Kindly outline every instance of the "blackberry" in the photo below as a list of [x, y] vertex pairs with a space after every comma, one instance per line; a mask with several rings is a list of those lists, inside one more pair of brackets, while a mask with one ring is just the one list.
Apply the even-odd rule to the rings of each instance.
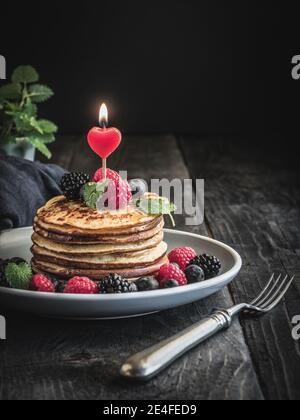
[[57, 293], [63, 293], [68, 281], [62, 280], [56, 280], [52, 281], [55, 287], [56, 294]]
[[68, 282], [68, 280], [58, 279], [52, 275], [49, 275], [47, 272], [47, 276], [50, 280], [54, 286], [55, 288], [55, 292], [58, 293], [63, 293], [65, 287]]
[[89, 182], [90, 182], [90, 177], [88, 174], [81, 172], [72, 172], [74, 173], [69, 173], [64, 175], [61, 180], [60, 183], [60, 187], [64, 195], [67, 199], [71, 201], [74, 200], [79, 200], [80, 198], [80, 192], [82, 187]]
[[99, 294], [128, 293], [135, 292], [138, 290], [136, 285], [135, 284], [123, 279], [122, 277], [116, 274], [110, 274], [110, 275], [104, 278], [99, 284]]
[[217, 257], [208, 255], [209, 254], [204, 254], [194, 258], [189, 264], [189, 266], [194, 265], [196, 265], [202, 269], [204, 273], [205, 277], [205, 279], [210, 279], [218, 275], [220, 271], [221, 267], [221, 263], [219, 259]]
[[12, 288], [11, 287], [11, 286], [7, 280], [5, 274], [5, 270], [8, 264], [10, 263], [14, 263], [18, 265], [26, 262], [24, 259], [16, 257], [13, 258], [4, 260], [2, 258], [0, 261], [0, 287]]

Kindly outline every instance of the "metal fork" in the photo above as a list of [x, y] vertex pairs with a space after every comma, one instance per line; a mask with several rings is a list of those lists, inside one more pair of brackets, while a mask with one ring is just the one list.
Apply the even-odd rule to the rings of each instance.
[[228, 309], [222, 309], [215, 312], [208, 318], [204, 319], [179, 333], [163, 341], [158, 344], [135, 355], [128, 359], [122, 367], [120, 372], [123, 377], [145, 381], [150, 379], [156, 375], [189, 350], [193, 348], [218, 332], [231, 326], [233, 318], [240, 313], [247, 313], [250, 315], [262, 315], [269, 312], [278, 305], [285, 295], [293, 282], [295, 276], [292, 277], [279, 275], [276, 279], [274, 273], [266, 286], [258, 296], [250, 304], [244, 303], [240, 304]]

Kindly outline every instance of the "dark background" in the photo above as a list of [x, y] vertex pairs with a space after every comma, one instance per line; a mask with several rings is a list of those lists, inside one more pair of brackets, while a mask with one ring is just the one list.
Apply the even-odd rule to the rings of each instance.
[[41, 108], [43, 115], [59, 124], [60, 133], [81, 133], [97, 123], [98, 107], [103, 100], [109, 105], [111, 123], [126, 132], [157, 132], [227, 134], [258, 133], [274, 134], [286, 128], [283, 123], [282, 111], [287, 105], [282, 98], [286, 91], [284, 83], [290, 83], [291, 56], [282, 54], [283, 38], [285, 34], [282, 12], [274, 1], [195, 1], [191, 0], [163, 1], [133, 1], [101, 0], [96, 2], [88, 1], [79, 5], [74, 2], [47, 2], [5, 5], [1, 5], [1, 54], [6, 57], [8, 75], [17, 64], [32, 64], [39, 70], [42, 82], [49, 84], [55, 90], [55, 97]]

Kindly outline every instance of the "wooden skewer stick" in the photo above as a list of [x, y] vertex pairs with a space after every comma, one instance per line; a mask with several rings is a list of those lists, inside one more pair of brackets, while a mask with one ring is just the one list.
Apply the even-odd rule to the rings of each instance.
[[103, 179], [106, 180], [107, 176], [107, 159], [103, 159], [102, 162], [102, 169]]
[[[106, 180], [107, 176], [107, 160], [108, 159], [104, 158], [102, 160], [102, 173], [104, 181]], [[106, 128], [106, 121], [102, 121], [102, 126], [103, 130], [106, 130], [107, 126]]]

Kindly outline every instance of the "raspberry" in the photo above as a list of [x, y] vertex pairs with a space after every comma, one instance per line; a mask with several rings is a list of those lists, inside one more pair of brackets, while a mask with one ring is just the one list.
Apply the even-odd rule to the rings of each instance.
[[168, 256], [170, 263], [174, 263], [178, 265], [181, 270], [184, 271], [191, 260], [197, 256], [197, 254], [194, 249], [193, 249], [189, 247], [183, 247], [181, 248], [177, 248], [170, 252]]
[[[107, 179], [110, 179], [112, 181], [108, 187], [108, 204], [111, 209], [118, 209], [126, 207], [131, 200], [132, 196], [130, 185], [127, 181], [122, 179], [118, 173], [108, 168], [106, 173]], [[94, 181], [99, 182], [103, 180], [102, 167], [94, 174]]]
[[29, 288], [30, 290], [40, 292], [54, 293], [55, 291], [55, 287], [51, 280], [49, 278], [42, 274], [37, 274], [32, 277]]
[[176, 265], [172, 264], [166, 264], [161, 267], [159, 272], [158, 279], [160, 283], [160, 286], [163, 287], [164, 283], [165, 282], [171, 280], [175, 280], [178, 282], [179, 286], [183, 286], [187, 284], [187, 280], [185, 274]]
[[95, 282], [91, 281], [89, 278], [85, 277], [74, 277], [68, 281], [63, 293], [68, 294], [95, 294], [99, 293], [99, 291], [98, 287]]
[[[118, 183], [121, 179], [120, 175], [117, 172], [110, 169], [107, 169], [106, 171], [106, 175], [107, 179], [109, 179], [115, 182], [116, 183]], [[94, 175], [93, 180], [95, 182], [99, 182], [103, 180], [103, 176], [102, 169], [101, 167], [99, 170], [98, 169]]]

